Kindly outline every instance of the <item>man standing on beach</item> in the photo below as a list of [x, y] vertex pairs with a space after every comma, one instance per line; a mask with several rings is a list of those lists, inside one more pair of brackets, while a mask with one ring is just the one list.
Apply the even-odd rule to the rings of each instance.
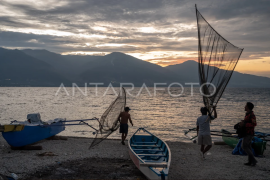
[[248, 163], [243, 164], [245, 165], [252, 166], [255, 166], [257, 162], [257, 160], [255, 159], [253, 154], [251, 145], [254, 134], [254, 130], [256, 125], [257, 125], [256, 121], [256, 117], [253, 112], [254, 105], [250, 102], [247, 102], [245, 109], [246, 112], [245, 119], [240, 122], [239, 125], [246, 128], [245, 135], [242, 140], [242, 149], [247, 153], [248, 157]]
[[120, 123], [120, 133], [122, 133], [122, 140], [121, 142], [124, 146], [125, 144], [125, 142], [124, 142], [127, 136], [128, 132], [128, 119], [132, 125], [133, 127], [133, 125], [130, 114], [129, 113], [130, 109], [129, 107], [125, 107], [124, 111], [125, 109], [125, 111], [120, 113], [118, 119], [118, 120]]
[[212, 146], [212, 142], [210, 128], [210, 120], [217, 118], [216, 106], [213, 107], [214, 113], [214, 117], [210, 116], [212, 115], [207, 115], [208, 111], [209, 110], [205, 107], [202, 107], [201, 110], [202, 116], [200, 116], [197, 120], [197, 131], [198, 141], [198, 145], [201, 145], [200, 153], [203, 159], [205, 159], [204, 153], [205, 154]]

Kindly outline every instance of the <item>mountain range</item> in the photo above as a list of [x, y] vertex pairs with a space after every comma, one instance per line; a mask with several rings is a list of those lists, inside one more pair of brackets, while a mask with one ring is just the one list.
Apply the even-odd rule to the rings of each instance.
[[[83, 86], [87, 83], [102, 83], [106, 87], [110, 82], [114, 86], [119, 86], [120, 83], [132, 83], [136, 86], [140, 86], [144, 83], [148, 86], [152, 86], [156, 83], [165, 83], [178, 82], [184, 85], [185, 83], [192, 82], [199, 82], [198, 67], [198, 63], [192, 60], [187, 61], [183, 63], [164, 67], [144, 61], [123, 53], [116, 52], [103, 56], [62, 55], [45, 50], [33, 50], [29, 49], [21, 50], [12, 50], [0, 48], [0, 86], [48, 86], [59, 87], [62, 82], [66, 86], [72, 86], [72, 83], [76, 83], [79, 86]], [[228, 86], [233, 87], [247, 87], [270, 88], [270, 78], [234, 72]]]

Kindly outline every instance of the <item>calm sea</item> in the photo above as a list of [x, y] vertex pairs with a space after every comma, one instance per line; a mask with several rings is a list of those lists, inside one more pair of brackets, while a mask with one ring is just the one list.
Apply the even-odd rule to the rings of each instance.
[[[0, 124], [6, 124], [13, 120], [25, 120], [28, 113], [40, 113], [43, 121], [58, 118], [66, 118], [67, 120], [80, 119], [86, 119], [94, 117], [100, 117], [110, 104], [116, 97], [115, 93], [111, 88], [107, 90], [105, 87], [96, 89], [92, 87], [76, 89], [66, 88], [66, 93], [63, 88], [56, 94], [59, 89], [58, 87], [0, 87]], [[198, 88], [194, 88], [192, 95], [191, 88], [185, 88], [181, 96], [177, 97], [172, 96], [182, 93], [180, 88], [170, 88], [171, 96], [166, 90], [158, 90], [154, 95], [154, 88], [148, 88], [149, 92], [144, 88], [140, 93], [141, 88], [135, 88], [127, 97], [127, 105], [132, 109], [130, 112], [135, 127], [130, 126], [129, 133], [129, 138], [139, 127], [143, 127], [165, 140], [178, 141], [188, 141], [184, 135], [183, 131], [195, 127], [197, 117], [200, 116], [200, 107], [203, 106], [202, 97], [199, 92]], [[270, 89], [234, 88], [227, 88], [217, 106], [218, 118], [211, 123], [211, 130], [217, 130], [226, 129], [233, 132], [233, 125], [243, 119], [245, 114], [244, 107], [247, 101], [253, 102], [255, 106], [254, 111], [257, 118], [257, 125], [256, 130], [258, 131], [270, 133]], [[67, 136], [94, 137], [92, 128], [82, 125], [80, 126], [67, 126], [65, 131], [59, 135]], [[116, 131], [109, 138], [120, 138], [120, 134]], [[88, 123], [98, 128], [98, 123], [94, 121]], [[115, 91], [119, 92], [119, 88], [115, 88]]]

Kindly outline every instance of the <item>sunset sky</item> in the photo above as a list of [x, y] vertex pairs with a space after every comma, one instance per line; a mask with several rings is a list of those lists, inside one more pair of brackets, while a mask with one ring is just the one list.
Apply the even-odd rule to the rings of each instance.
[[44, 49], [65, 55], [70, 54], [104, 55], [113, 52], [122, 52], [144, 60], [164, 66], [181, 63], [187, 60], [197, 60], [198, 43], [196, 17], [194, 5], [196, 4], [200, 12], [207, 20], [220, 34], [234, 45], [245, 49], [236, 68], [238, 72], [270, 77], [270, 0], [203, 0], [199, 1], [189, 0], [45, 0], [0, 0], [0, 47], [14, 49], [24, 49], [28, 48], [35, 49]]

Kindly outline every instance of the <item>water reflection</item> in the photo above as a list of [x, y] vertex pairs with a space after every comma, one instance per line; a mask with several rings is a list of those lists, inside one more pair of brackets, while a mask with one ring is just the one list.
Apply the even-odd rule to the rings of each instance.
[[[0, 110], [1, 124], [9, 123], [12, 120], [25, 120], [28, 113], [40, 113], [43, 120], [53, 119], [59, 117], [70, 119], [85, 119], [95, 117], [100, 117], [110, 104], [116, 97], [110, 88], [104, 97], [103, 95], [107, 88], [98, 88], [98, 97], [95, 93], [95, 88], [87, 88], [87, 96], [84, 96], [79, 90], [75, 91], [74, 96], [72, 96], [72, 88], [66, 88], [70, 95], [69, 97], [64, 91], [60, 91], [56, 97], [57, 88], [45, 87], [0, 87], [0, 99], [1, 103]], [[135, 126], [129, 128], [129, 136], [140, 127], [145, 127], [151, 132], [166, 140], [177, 141], [185, 141], [187, 140], [182, 131], [195, 127], [196, 120], [200, 114], [200, 107], [204, 105], [198, 88], [194, 88], [193, 96], [191, 96], [191, 89], [186, 87], [181, 97], [174, 97], [170, 96], [167, 90], [163, 90], [156, 91], [156, 96], [154, 96], [154, 88], [148, 88], [152, 96], [143, 88], [139, 96], [134, 97], [140, 90], [140, 88], [136, 88], [130, 93], [134, 96], [127, 95], [127, 105], [132, 109], [130, 113]], [[270, 89], [259, 89], [227, 88], [217, 107], [218, 117], [211, 125], [211, 130], [219, 130], [223, 128], [228, 130], [233, 131], [233, 125], [244, 118], [245, 113], [244, 108], [246, 102], [249, 101], [255, 104], [254, 112], [257, 117], [258, 126], [256, 128], [257, 131], [268, 132], [270, 127], [269, 122], [270, 110], [269, 112], [270, 102]], [[70, 126], [60, 135], [89, 137], [93, 137], [92, 130], [85, 126]], [[172, 94], [180, 94], [182, 88], [171, 88]], [[120, 134], [117, 131], [110, 136], [110, 138], [119, 138]], [[91, 125], [98, 127], [97, 122], [90, 122]], [[83, 92], [85, 88], [81, 88]], [[115, 90], [119, 92], [119, 88]]]

